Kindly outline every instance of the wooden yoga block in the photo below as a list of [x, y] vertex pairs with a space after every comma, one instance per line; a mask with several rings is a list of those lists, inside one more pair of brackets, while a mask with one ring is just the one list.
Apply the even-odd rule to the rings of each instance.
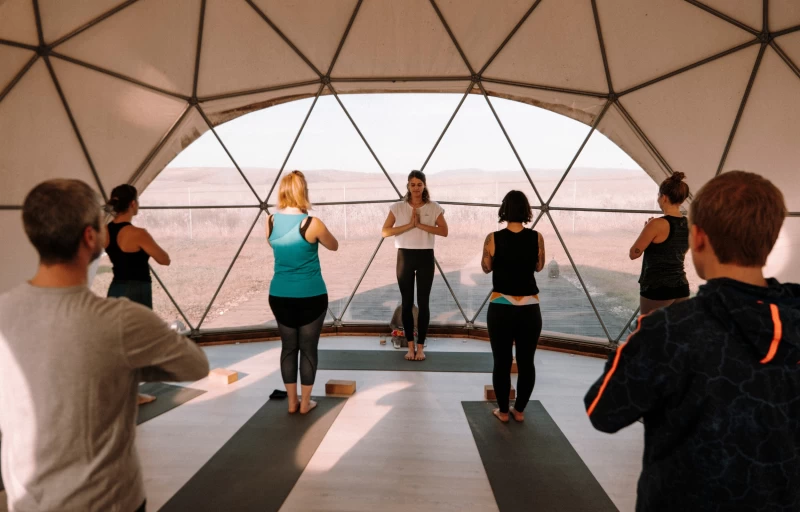
[[356, 390], [356, 381], [348, 380], [329, 380], [326, 384], [325, 388], [326, 390], [326, 395], [353, 395]]
[[209, 378], [215, 383], [222, 384], [230, 384], [236, 382], [238, 379], [238, 372], [232, 370], [228, 370], [223, 368], [217, 368], [212, 370], [209, 374]]
[[[492, 385], [484, 385], [484, 396], [486, 400], [496, 400], [496, 394], [494, 389]], [[515, 399], [516, 394], [515, 387], [511, 386], [509, 397], [511, 400]]]
[[511, 373], [518, 373], [518, 368], [517, 363], [515, 357], [512, 362]]

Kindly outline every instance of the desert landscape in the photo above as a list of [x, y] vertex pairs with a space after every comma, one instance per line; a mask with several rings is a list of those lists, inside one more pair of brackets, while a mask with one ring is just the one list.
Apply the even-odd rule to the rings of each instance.
[[[267, 301], [273, 262], [265, 233], [265, 214], [257, 207], [258, 200], [233, 167], [229, 168], [167, 168], [141, 195], [142, 210], [134, 222], [146, 228], [173, 257], [171, 267], [153, 267], [193, 327], [223, 329], [275, 325]], [[322, 219], [341, 242], [337, 253], [320, 250], [323, 273], [329, 292], [331, 312], [346, 323], [387, 323], [400, 298], [395, 279], [396, 252], [392, 239], [381, 242], [380, 229], [390, 206], [385, 203], [316, 206], [311, 213]], [[650, 215], [638, 213], [563, 211], [553, 210], [551, 216], [612, 339], [616, 339], [638, 306], [638, 279], [641, 261], [630, 261], [626, 253]], [[433, 323], [463, 325], [476, 316], [491, 288], [491, 277], [482, 274], [479, 261], [485, 234], [498, 229], [495, 206], [444, 205], [451, 235], [437, 241], [436, 258], [464, 313], [453, 299], [442, 276], [437, 272], [431, 299]], [[546, 271], [538, 275], [545, 331], [607, 339], [549, 218], [544, 215], [536, 226], [545, 239], [548, 265], [554, 261], [559, 269], [559, 278], [548, 278]], [[620, 209], [654, 209], [657, 189], [651, 178], [640, 171], [584, 168], [572, 170], [551, 204], [562, 207]], [[490, 172], [464, 169], [429, 174], [429, 186], [434, 200], [497, 204], [509, 189], [525, 190], [534, 205], [538, 202], [522, 171]], [[386, 201], [397, 197], [383, 174], [325, 170], [306, 171], [312, 201], [319, 203], [345, 201]], [[182, 318], [159, 284], [154, 280], [154, 310], [169, 322]], [[273, 169], [245, 169], [246, 176], [264, 198], [278, 172]], [[534, 170], [539, 194], [549, 196], [561, 175], [556, 171]], [[110, 263], [104, 255], [92, 286], [96, 293], [105, 294], [111, 279]], [[693, 292], [702, 284], [687, 256], [687, 271]], [[236, 206], [231, 208], [145, 209], [149, 206], [218, 206]], [[346, 305], [374, 252], [374, 259], [346, 310]], [[224, 283], [204, 318], [205, 312], [223, 278]], [[241, 245], [241, 252], [226, 278], [226, 272]], [[474, 321], [485, 325], [485, 308]], [[402, 186], [402, 174], [393, 179]], [[275, 192], [267, 203], [275, 203]]]

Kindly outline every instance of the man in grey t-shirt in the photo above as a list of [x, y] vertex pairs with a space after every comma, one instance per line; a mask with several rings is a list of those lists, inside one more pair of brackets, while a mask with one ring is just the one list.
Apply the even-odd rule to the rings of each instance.
[[144, 509], [145, 498], [141, 470], [134, 445], [138, 382], [142, 381], [190, 381], [205, 377], [209, 369], [206, 355], [190, 340], [172, 331], [159, 317], [146, 308], [125, 299], [98, 298], [87, 287], [88, 265], [101, 254], [106, 235], [100, 203], [94, 190], [78, 180], [51, 180], [38, 185], [26, 197], [22, 214], [25, 231], [41, 258], [38, 270], [33, 279], [0, 296], [0, 418], [2, 475], [11, 511], [93, 511], [132, 512]]

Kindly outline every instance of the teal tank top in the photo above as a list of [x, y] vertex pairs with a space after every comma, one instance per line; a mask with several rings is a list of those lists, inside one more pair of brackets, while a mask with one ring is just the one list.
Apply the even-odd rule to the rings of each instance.
[[269, 238], [274, 254], [274, 275], [270, 285], [270, 295], [277, 297], [302, 298], [322, 295], [328, 292], [322, 276], [320, 263], [318, 255], [318, 243], [309, 243], [300, 233], [301, 223], [309, 216], [305, 214], [288, 214], [274, 213], [273, 218], [273, 228]]

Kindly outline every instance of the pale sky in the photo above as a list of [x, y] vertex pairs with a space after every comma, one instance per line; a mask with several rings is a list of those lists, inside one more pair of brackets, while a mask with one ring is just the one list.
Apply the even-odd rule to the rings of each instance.
[[[422, 165], [461, 98], [460, 94], [367, 94], [339, 96], [388, 172], [405, 173]], [[527, 169], [565, 169], [588, 132], [588, 126], [558, 114], [525, 104], [493, 97], [492, 102]], [[519, 165], [483, 97], [471, 94], [465, 101], [425, 170], [430, 173], [448, 169], [519, 170]], [[287, 165], [291, 169], [337, 169], [366, 172], [379, 172], [379, 168], [338, 104], [332, 96], [324, 96], [319, 99]], [[218, 133], [241, 167], [280, 167], [313, 100], [305, 99], [269, 108], [243, 116], [218, 127]], [[576, 167], [639, 169], [638, 165], [611, 141], [596, 130], [576, 163]], [[230, 161], [210, 131], [175, 158], [169, 167], [228, 167]]]

